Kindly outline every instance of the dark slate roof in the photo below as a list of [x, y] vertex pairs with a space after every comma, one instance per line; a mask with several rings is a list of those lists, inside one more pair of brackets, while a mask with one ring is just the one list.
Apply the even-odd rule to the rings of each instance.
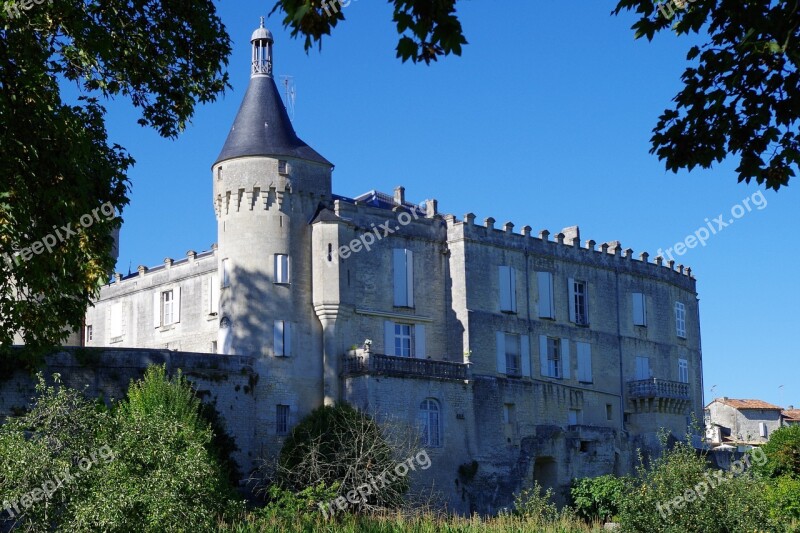
[[268, 76], [253, 76], [251, 80], [233, 125], [222, 150], [214, 165], [229, 159], [246, 156], [288, 156], [333, 166], [330, 162], [297, 137], [273, 79]]

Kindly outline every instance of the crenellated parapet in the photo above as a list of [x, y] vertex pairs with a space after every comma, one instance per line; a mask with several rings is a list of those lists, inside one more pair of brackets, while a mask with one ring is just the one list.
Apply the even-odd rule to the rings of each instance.
[[491, 217], [485, 218], [483, 224], [475, 224], [476, 214], [466, 213], [461, 221], [454, 215], [444, 216], [448, 231], [462, 231], [464, 239], [491, 244], [507, 248], [515, 248], [529, 253], [547, 255], [597, 266], [629, 270], [630, 272], [650, 276], [666, 276], [669, 281], [683, 285], [690, 290], [694, 290], [695, 281], [691, 269], [679, 264], [676, 269], [674, 261], [664, 262], [664, 257], [656, 256], [652, 261], [648, 252], [642, 252], [636, 257], [634, 250], [630, 248], [624, 249], [620, 241], [610, 241], [597, 246], [597, 242], [591, 239], [581, 242], [580, 228], [576, 226], [565, 228], [551, 237], [551, 232], [546, 229], [541, 230], [536, 237], [529, 226], [523, 226], [521, 233], [514, 233], [514, 223], [506, 222], [502, 228], [495, 228], [495, 219]]

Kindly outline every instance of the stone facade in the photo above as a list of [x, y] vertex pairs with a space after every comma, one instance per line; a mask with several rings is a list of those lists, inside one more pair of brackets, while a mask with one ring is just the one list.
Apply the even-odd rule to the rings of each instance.
[[[241, 415], [251, 419], [235, 430], [245, 471], [259, 458], [277, 453], [288, 430], [317, 406], [345, 401], [382, 419], [407, 424], [428, 450], [433, 466], [412, 478], [417, 487], [435, 487], [453, 512], [493, 512], [512, 503], [513, 493], [538, 481], [564, 497], [571, 478], [629, 472], [638, 447], [653, 448], [659, 427], [684, 436], [689, 415], [702, 416], [702, 364], [697, 287], [689, 269], [622, 249], [620, 243], [581, 242], [577, 225], [552, 236], [546, 230], [534, 235], [527, 225], [518, 233], [511, 222], [497, 228], [492, 217], [477, 225], [471, 212], [462, 218], [439, 213], [436, 200], [409, 204], [401, 187], [389, 195], [372, 191], [354, 199], [332, 194], [332, 166], [297, 138], [279, 101], [272, 100], [266, 67], [254, 68], [251, 89], [267, 96], [260, 106], [274, 106], [263, 119], [247, 95], [221, 158], [212, 166], [213, 200], [218, 223], [218, 247], [130, 275], [116, 277], [86, 315], [85, 346], [143, 348], [206, 352], [223, 362], [245, 357], [252, 361], [252, 374], [259, 377]], [[253, 43], [271, 51], [271, 34], [256, 32]], [[263, 146], [247, 147], [241, 137], [247, 127]], [[257, 124], [247, 124], [249, 113], [259, 117]]]

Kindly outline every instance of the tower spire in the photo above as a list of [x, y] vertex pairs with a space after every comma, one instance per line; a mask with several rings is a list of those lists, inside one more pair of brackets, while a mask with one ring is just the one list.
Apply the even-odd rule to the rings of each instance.
[[264, 24], [265, 20], [263, 15], [260, 20], [260, 27], [254, 31], [251, 38], [252, 50], [251, 77], [260, 76], [265, 76], [272, 77], [273, 66], [272, 59], [272, 47], [274, 40], [270, 31], [265, 28]]

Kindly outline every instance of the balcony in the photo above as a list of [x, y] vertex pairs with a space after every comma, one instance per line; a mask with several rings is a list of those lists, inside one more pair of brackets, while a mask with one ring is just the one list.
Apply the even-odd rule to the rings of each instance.
[[415, 377], [434, 378], [452, 380], [469, 380], [468, 364], [427, 359], [420, 359], [392, 356], [368, 352], [359, 351], [358, 355], [349, 355], [344, 357], [342, 375], [351, 376], [370, 374], [389, 375], [404, 377]]
[[643, 380], [628, 381], [628, 396], [629, 402], [637, 413], [648, 412], [682, 413], [691, 405], [691, 398], [688, 383], [677, 382], [655, 378], [651, 378]]

